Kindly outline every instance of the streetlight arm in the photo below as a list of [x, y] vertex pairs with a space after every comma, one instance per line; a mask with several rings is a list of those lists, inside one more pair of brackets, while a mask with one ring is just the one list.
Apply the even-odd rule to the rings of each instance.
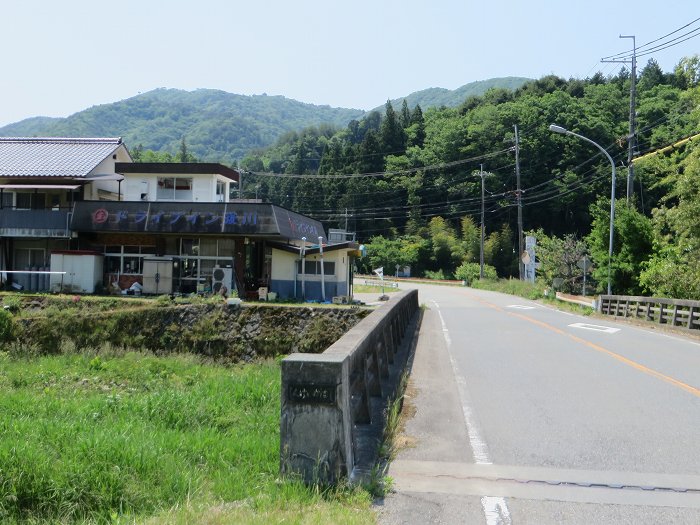
[[616, 170], [614, 161], [606, 149], [587, 137], [581, 135], [554, 124], [550, 124], [549, 130], [556, 133], [574, 136], [583, 140], [593, 145], [605, 154], [612, 166], [611, 197], [610, 222], [608, 260], [608, 274], [607, 293], [611, 296], [611, 263], [613, 247], [614, 224], [615, 210], [615, 197], [616, 175]]

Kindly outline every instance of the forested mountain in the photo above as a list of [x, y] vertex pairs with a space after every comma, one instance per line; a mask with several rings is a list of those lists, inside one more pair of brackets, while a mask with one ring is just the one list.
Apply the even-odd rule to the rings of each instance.
[[[497, 88], [509, 90], [515, 90], [532, 79], [521, 77], [505, 77], [503, 78], [496, 78], [468, 83], [454, 90], [450, 90], [443, 88], [430, 88], [412, 93], [404, 97], [390, 100], [392, 104], [396, 107], [400, 106], [405, 99], [410, 107], [419, 105], [424, 109], [435, 107], [456, 107], [463, 103], [468, 97], [475, 96], [481, 96], [491, 89]], [[383, 111], [382, 107], [374, 109]]]
[[[174, 155], [179, 152], [184, 136], [189, 153], [199, 160], [232, 164], [254, 149], [269, 146], [283, 134], [310, 126], [326, 125], [335, 129], [345, 127], [350, 120], [361, 118], [366, 111], [306, 104], [280, 96], [255, 95], [251, 96], [238, 95], [216, 90], [202, 89], [191, 92], [172, 89], [158, 89], [122, 101], [96, 106], [64, 118], [33, 117], [0, 128], [0, 136], [122, 136], [130, 150], [145, 150]], [[492, 86], [511, 89], [520, 85], [525, 80], [511, 77], [470, 83], [453, 91], [435, 88], [408, 95], [407, 100], [422, 107], [459, 105], [471, 94], [482, 94]]]
[[233, 94], [218, 90], [202, 89], [190, 92], [172, 89], [157, 89], [122, 101], [96, 106], [67, 117], [58, 119], [32, 118], [0, 128], [0, 136], [121, 136], [131, 150], [140, 146], [146, 149], [174, 153], [178, 151], [184, 136], [189, 151], [200, 160], [232, 164], [252, 149], [266, 146], [274, 142], [283, 133], [312, 125], [345, 126], [349, 120], [362, 116], [364, 111], [306, 104], [280, 96], [253, 95], [247, 96]]
[[[478, 260], [482, 175], [485, 188], [486, 259], [501, 276], [518, 275], [518, 258], [514, 126], [518, 126], [524, 229], [537, 232], [542, 275], [565, 278], [565, 287], [576, 289], [576, 262], [586, 251], [593, 258], [598, 286], [603, 290], [608, 271], [608, 235], [611, 182], [611, 164], [595, 147], [574, 137], [551, 133], [548, 125], [557, 124], [597, 142], [611, 154], [617, 167], [617, 205], [614, 254], [610, 267], [614, 293], [654, 293], [672, 289], [673, 276], [663, 279], [666, 269], [698, 269], [672, 291], [675, 296], [700, 297], [700, 185], [699, 139], [682, 142], [665, 161], [640, 160], [629, 205], [625, 199], [630, 79], [625, 69], [615, 76], [565, 80], [552, 75], [525, 84], [514, 91], [493, 89], [478, 97], [468, 97], [458, 108], [434, 108], [423, 111], [420, 106], [386, 104], [383, 112], [372, 112], [338, 132], [315, 127], [283, 136], [275, 146], [244, 158], [244, 196], [256, 195], [320, 219], [331, 228], [347, 225], [371, 251], [363, 264], [390, 267], [411, 264], [415, 274], [452, 277], [460, 266]], [[637, 79], [637, 135], [640, 154], [700, 133], [700, 60], [697, 56], [682, 60], [672, 73], [664, 73], [652, 58]]]

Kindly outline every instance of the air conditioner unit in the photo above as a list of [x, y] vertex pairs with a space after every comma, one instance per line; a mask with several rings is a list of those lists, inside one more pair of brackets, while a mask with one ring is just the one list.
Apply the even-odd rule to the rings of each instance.
[[212, 293], [220, 293], [222, 287], [225, 286], [229, 293], [232, 289], [233, 268], [223, 268], [216, 265], [213, 270], [212, 277]]

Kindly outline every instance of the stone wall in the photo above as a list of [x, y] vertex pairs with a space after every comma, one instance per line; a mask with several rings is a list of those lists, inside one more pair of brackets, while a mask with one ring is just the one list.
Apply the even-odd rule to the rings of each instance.
[[108, 311], [89, 312], [84, 309], [64, 309], [16, 319], [15, 338], [25, 344], [32, 344], [42, 353], [58, 353], [66, 340], [78, 348], [97, 348], [106, 343], [116, 346], [153, 351], [157, 353], [174, 352], [191, 352], [232, 361], [248, 361], [299, 352], [312, 353], [322, 352], [368, 314], [371, 310], [358, 308], [326, 308], [255, 305], [233, 308], [220, 304], [193, 304], [169, 306], [141, 306]]

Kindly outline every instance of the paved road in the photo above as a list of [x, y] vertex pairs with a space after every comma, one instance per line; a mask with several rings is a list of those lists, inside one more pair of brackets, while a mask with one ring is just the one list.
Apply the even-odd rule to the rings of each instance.
[[388, 472], [394, 480], [394, 491], [380, 505], [380, 524], [408, 523], [677, 523], [700, 524], [700, 344], [694, 341], [601, 318], [571, 315], [521, 298], [467, 288], [423, 285], [402, 285], [419, 288], [419, 301], [426, 307], [407, 398], [407, 408], [416, 412], [407, 422], [404, 437], [407, 442]]

